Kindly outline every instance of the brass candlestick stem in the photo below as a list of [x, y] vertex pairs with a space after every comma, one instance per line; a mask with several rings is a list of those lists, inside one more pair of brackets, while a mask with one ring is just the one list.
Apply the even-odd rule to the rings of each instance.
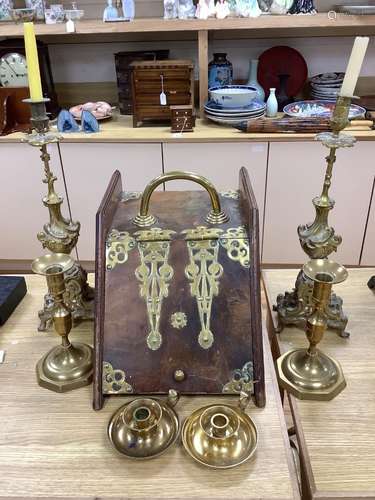
[[64, 302], [65, 286], [64, 273], [68, 272], [75, 264], [73, 259], [68, 254], [59, 253], [45, 255], [33, 261], [32, 266], [33, 272], [46, 277], [49, 293], [53, 300], [53, 306], [51, 313], [56, 332], [61, 336], [61, 345], [55, 347], [39, 360], [36, 368], [37, 378], [39, 385], [55, 392], [66, 392], [90, 384], [92, 380], [93, 370], [92, 357], [92, 347], [82, 343], [70, 343], [68, 336], [72, 326], [72, 314]]
[[[329, 149], [329, 153], [326, 158], [327, 166], [321, 195], [312, 200], [316, 214], [314, 222], [304, 225], [300, 225], [297, 230], [301, 246], [310, 259], [318, 259], [327, 258], [332, 252], [337, 250], [342, 241], [342, 237], [335, 234], [335, 229], [328, 224], [328, 216], [335, 204], [334, 200], [328, 195], [331, 184], [333, 168], [336, 160], [336, 149], [343, 147], [349, 147], [354, 145], [356, 139], [350, 135], [340, 132], [347, 126], [351, 101], [351, 97], [343, 97], [339, 96], [336, 105], [331, 121], [332, 131], [317, 134], [316, 139]], [[301, 270], [297, 277], [294, 290], [277, 296], [277, 303], [274, 307], [278, 314], [278, 328], [280, 332], [285, 325], [296, 325], [304, 329], [307, 317], [312, 313], [313, 307], [312, 295], [313, 283]], [[348, 337], [349, 333], [345, 331], [348, 320], [342, 309], [342, 299], [332, 292], [326, 307], [326, 314], [329, 328], [338, 330], [341, 337]]]
[[287, 352], [277, 360], [277, 369], [280, 386], [300, 399], [321, 400], [331, 400], [345, 388], [346, 384], [341, 367], [337, 361], [317, 349], [327, 327], [326, 309], [330, 299], [332, 286], [344, 281], [348, 274], [344, 267], [328, 259], [314, 259], [303, 266], [303, 272], [313, 283], [313, 291], [312, 295], [313, 311], [306, 321], [306, 333], [309, 343], [308, 349], [298, 349]]
[[[45, 103], [50, 99], [45, 99], [36, 103], [27, 98], [25, 101], [31, 105], [31, 122], [32, 132], [24, 141], [31, 145], [40, 149], [41, 157], [44, 167], [44, 177], [43, 181], [48, 187], [47, 195], [43, 198], [43, 203], [49, 212], [49, 222], [43, 226], [43, 231], [39, 232], [37, 236], [43, 247], [52, 252], [70, 254], [76, 246], [80, 230], [80, 223], [65, 218], [60, 211], [63, 200], [55, 191], [54, 184], [57, 179], [50, 168], [50, 156], [47, 150], [48, 144], [57, 143], [62, 139], [59, 135], [49, 132], [49, 119], [46, 113]], [[78, 261], [65, 274], [66, 295], [65, 300], [71, 310], [74, 319], [93, 319], [93, 303], [94, 294], [87, 282], [87, 274]], [[46, 331], [48, 323], [52, 320], [53, 301], [51, 295], [47, 294], [44, 299], [44, 307], [39, 313], [40, 322], [39, 331]]]

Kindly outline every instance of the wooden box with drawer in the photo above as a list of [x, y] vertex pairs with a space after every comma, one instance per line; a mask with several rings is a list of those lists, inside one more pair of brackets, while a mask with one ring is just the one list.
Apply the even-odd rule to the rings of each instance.
[[[186, 60], [166, 60], [164, 61], [151, 61], [133, 62], [131, 66], [133, 70], [133, 83], [132, 87], [134, 112], [133, 113], [133, 126], [137, 127], [148, 121], [161, 121], [170, 122], [170, 106], [175, 105], [194, 105], [194, 82], [193, 65], [192, 61]], [[164, 92], [166, 97], [166, 104], [161, 104], [161, 93]]]

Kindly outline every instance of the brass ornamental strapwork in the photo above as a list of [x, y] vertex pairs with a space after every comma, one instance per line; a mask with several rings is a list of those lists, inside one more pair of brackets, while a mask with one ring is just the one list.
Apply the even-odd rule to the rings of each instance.
[[[43, 230], [36, 235], [43, 247], [54, 253], [70, 254], [77, 244], [80, 230], [80, 223], [64, 217], [61, 212], [61, 206], [64, 199], [56, 193], [54, 184], [57, 179], [50, 167], [50, 156], [46, 147], [52, 143], [59, 143], [61, 136], [49, 131], [49, 119], [46, 113], [45, 104], [50, 99], [44, 99], [38, 103], [25, 98], [25, 102], [31, 105], [31, 121], [32, 131], [23, 141], [40, 149], [42, 162], [44, 167], [44, 177], [43, 181], [47, 186], [47, 194], [43, 199], [43, 203], [49, 212], [49, 221], [44, 225]], [[87, 284], [87, 274], [78, 261], [75, 261], [73, 265], [65, 275], [66, 294], [64, 299], [72, 312], [73, 319], [93, 319], [93, 289]], [[39, 313], [40, 322], [39, 331], [45, 331], [52, 320], [53, 300], [50, 294], [46, 294], [44, 301], [44, 307]]]
[[[354, 145], [356, 139], [350, 135], [340, 132], [347, 126], [351, 101], [350, 97], [339, 96], [336, 103], [331, 122], [333, 132], [325, 132], [317, 135], [316, 139], [329, 149], [329, 153], [326, 159], [327, 166], [321, 195], [312, 200], [316, 212], [315, 219], [312, 223], [299, 226], [297, 230], [301, 247], [310, 259], [317, 259], [328, 258], [331, 253], [337, 250], [342, 241], [342, 236], [335, 234], [334, 228], [329, 225], [328, 217], [335, 204], [334, 200], [329, 195], [329, 190], [331, 186], [333, 169], [336, 159], [336, 149], [343, 147], [350, 147]], [[301, 269], [297, 277], [294, 290], [277, 295], [277, 303], [274, 307], [278, 314], [279, 332], [286, 325], [294, 325], [304, 328], [308, 317], [313, 309], [312, 293], [313, 287], [313, 281], [306, 276]], [[349, 333], [345, 331], [348, 320], [342, 309], [342, 299], [332, 292], [326, 307], [326, 314], [329, 328], [336, 329], [341, 337], [348, 337]]]
[[126, 379], [126, 375], [124, 371], [119, 369], [114, 369], [111, 363], [107, 362], [103, 362], [103, 382], [102, 380], [103, 388], [103, 392], [106, 394], [129, 394], [134, 392], [134, 390], [130, 383], [128, 383]]
[[138, 237], [138, 248], [141, 259], [141, 265], [135, 269], [135, 275], [139, 282], [140, 295], [145, 300], [150, 331], [147, 337], [147, 345], [151, 350], [155, 350], [159, 349], [162, 343], [162, 336], [159, 330], [161, 312], [164, 298], [168, 296], [169, 281], [173, 278], [173, 269], [168, 263], [171, 235], [175, 232], [168, 230], [162, 230], [158, 228], [153, 228], [150, 230], [137, 231], [134, 235]]
[[222, 230], [215, 228], [209, 230], [209, 239], [196, 240], [199, 232], [207, 232], [207, 228], [202, 226], [195, 229], [189, 229], [185, 230], [189, 256], [189, 263], [185, 269], [185, 275], [190, 282], [190, 288], [191, 294], [196, 300], [198, 309], [201, 328], [198, 338], [199, 345], [204, 349], [210, 348], [214, 341], [214, 335], [210, 327], [212, 302], [215, 296], [219, 295], [219, 285], [220, 279], [223, 273], [223, 266], [218, 262], [219, 242], [218, 238]]
[[[140, 283], [139, 288], [140, 296], [145, 300], [148, 322], [150, 330], [146, 340], [149, 349], [158, 350], [162, 344], [162, 334], [159, 328], [164, 298], [168, 297], [169, 283], [173, 278], [174, 271], [168, 260], [170, 249], [170, 243], [176, 231], [154, 227], [134, 232], [132, 236], [128, 231], [120, 231], [113, 229], [109, 232], [106, 242], [106, 269], [110, 271], [120, 264], [124, 264], [128, 261], [129, 252], [137, 247], [140, 260], [140, 264], [135, 271], [135, 276]], [[250, 265], [249, 244], [248, 235], [244, 226], [229, 228], [225, 231], [219, 228], [203, 226], [199, 226], [181, 231], [185, 239], [190, 263], [185, 267], [185, 276], [190, 281], [190, 293], [196, 300], [201, 327], [198, 337], [198, 343], [204, 349], [211, 348], [214, 342], [214, 335], [210, 328], [212, 304], [215, 296], [219, 294], [220, 279], [223, 274], [223, 267], [219, 262], [219, 253], [220, 247], [224, 248], [228, 257], [247, 269]], [[171, 323], [174, 328], [182, 328], [186, 325], [187, 319], [185, 313], [175, 313], [171, 318]]]
[[306, 349], [296, 349], [283, 354], [277, 361], [277, 369], [280, 386], [300, 399], [319, 400], [331, 400], [345, 388], [346, 384], [341, 367], [337, 361], [320, 351], [317, 346], [322, 339], [327, 327], [327, 319], [326, 310], [331, 294], [332, 285], [340, 283], [346, 280], [348, 273], [344, 267], [328, 259], [314, 259], [303, 266], [303, 272], [314, 283], [312, 297], [313, 309], [306, 323], [306, 335], [310, 346]]

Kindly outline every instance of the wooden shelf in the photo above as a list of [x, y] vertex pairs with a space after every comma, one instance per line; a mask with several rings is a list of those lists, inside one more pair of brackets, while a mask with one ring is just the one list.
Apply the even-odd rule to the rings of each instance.
[[[101, 132], [93, 134], [75, 133], [63, 134], [65, 143], [186, 143], [239, 142], [278, 142], [315, 141], [315, 134], [301, 134], [281, 133], [267, 134], [263, 133], [249, 134], [239, 131], [233, 128], [217, 125], [207, 120], [197, 119], [194, 132], [184, 133], [182, 136], [178, 134], [171, 134], [169, 125], [133, 128], [131, 116], [115, 115], [112, 120], [101, 123]], [[350, 132], [359, 140], [375, 140], [375, 131], [356, 131]], [[6, 136], [0, 137], [0, 143], [17, 143], [25, 136], [21, 132]]]
[[[104, 23], [100, 20], [84, 20], [76, 23], [76, 33], [68, 35], [65, 31], [65, 24], [48, 25], [44, 24], [36, 24], [35, 27], [37, 36], [55, 43], [60, 41], [64, 43], [84, 37], [109, 37], [113, 36], [122, 38], [133, 35], [162, 33], [164, 37], [171, 39], [192, 36], [200, 31], [208, 31], [213, 38], [250, 37], [286, 36], [291, 37], [353, 35], [375, 35], [375, 15], [351, 16], [338, 13], [336, 19], [330, 19], [327, 13], [320, 13], [315, 15], [298, 16], [284, 15], [265, 15], [258, 18], [230, 18], [222, 20], [215, 19], [201, 20], [196, 19], [188, 20], [165, 20], [161, 18], [138, 18], [131, 22], [109, 23]], [[18, 37], [23, 36], [23, 29], [22, 24], [0, 23], [0, 37]]]

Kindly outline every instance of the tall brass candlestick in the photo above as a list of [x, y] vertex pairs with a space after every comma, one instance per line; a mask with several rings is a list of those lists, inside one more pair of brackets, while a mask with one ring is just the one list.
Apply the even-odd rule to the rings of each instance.
[[51, 313], [56, 332], [61, 336], [61, 345], [55, 347], [39, 360], [37, 367], [37, 378], [39, 385], [55, 392], [66, 392], [90, 384], [92, 380], [93, 370], [92, 357], [92, 347], [82, 343], [70, 343], [68, 336], [72, 326], [72, 316], [69, 308], [64, 301], [65, 285], [64, 274], [74, 266], [74, 260], [68, 255], [61, 253], [45, 255], [33, 261], [32, 268], [33, 272], [46, 277], [49, 292], [53, 300], [53, 307]]
[[[50, 156], [47, 149], [48, 144], [57, 143], [61, 140], [60, 135], [49, 132], [49, 119], [46, 113], [45, 103], [50, 100], [43, 97], [41, 101], [24, 100], [31, 105], [31, 122], [32, 132], [24, 141], [31, 145], [40, 149], [42, 162], [44, 167], [44, 177], [43, 181], [47, 186], [47, 194], [43, 199], [43, 203], [49, 212], [49, 221], [43, 226], [43, 230], [36, 236], [45, 248], [52, 252], [70, 254], [77, 244], [81, 224], [65, 218], [60, 211], [63, 200], [55, 191], [54, 184], [57, 179], [50, 168]], [[66, 289], [65, 300], [71, 311], [74, 319], [93, 319], [94, 294], [92, 289], [87, 282], [87, 274], [77, 260], [72, 267], [65, 274], [65, 285]], [[44, 298], [44, 307], [39, 313], [40, 322], [39, 331], [45, 331], [48, 324], [52, 321], [53, 299], [49, 293]]]
[[[329, 190], [331, 185], [333, 168], [336, 160], [336, 149], [353, 146], [356, 140], [353, 136], [340, 132], [347, 126], [351, 101], [350, 97], [339, 96], [337, 100], [334, 112], [331, 120], [332, 132], [324, 132], [317, 135], [316, 139], [329, 149], [329, 153], [326, 158], [327, 166], [321, 195], [312, 200], [316, 214], [314, 222], [304, 225], [300, 225], [297, 230], [301, 247], [310, 259], [318, 259], [327, 258], [332, 252], [337, 250], [342, 241], [342, 237], [335, 234], [335, 229], [328, 224], [328, 216], [335, 204], [334, 200], [329, 196]], [[274, 307], [278, 314], [278, 329], [280, 332], [285, 325], [294, 325], [305, 328], [307, 318], [311, 315], [314, 306], [312, 299], [313, 282], [301, 270], [297, 277], [294, 290], [277, 296], [277, 303]], [[348, 337], [349, 333], [345, 331], [348, 320], [342, 309], [342, 299], [333, 292], [326, 306], [326, 314], [329, 328], [336, 329], [342, 337]]]
[[313, 283], [312, 301], [313, 310], [306, 323], [306, 335], [309, 342], [308, 349], [297, 349], [287, 352], [277, 360], [277, 369], [280, 386], [300, 399], [321, 400], [331, 400], [344, 389], [346, 384], [341, 367], [337, 361], [318, 350], [317, 346], [322, 339], [327, 326], [326, 310], [331, 294], [332, 285], [343, 282], [347, 277], [348, 273], [344, 267], [328, 259], [314, 259], [303, 266], [303, 272]]

